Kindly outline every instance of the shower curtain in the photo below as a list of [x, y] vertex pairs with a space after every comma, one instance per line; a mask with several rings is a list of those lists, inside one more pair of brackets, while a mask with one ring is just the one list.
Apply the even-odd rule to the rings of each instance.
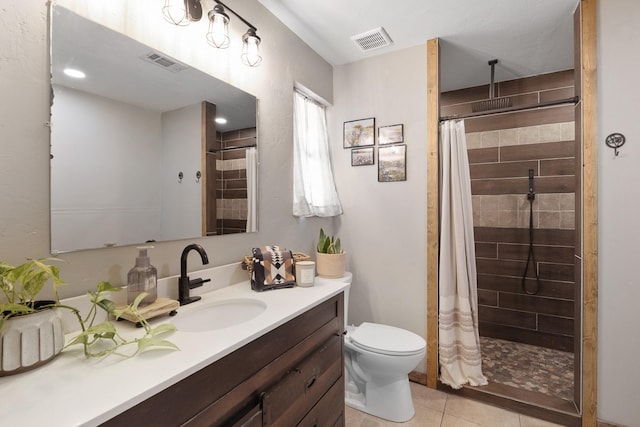
[[439, 274], [439, 350], [440, 380], [445, 384], [457, 389], [468, 383], [473, 386], [486, 385], [487, 380], [482, 373], [477, 307], [477, 285], [470, 175], [466, 144], [464, 121], [452, 121], [442, 122], [440, 131], [441, 137], [442, 184]]
[[246, 166], [247, 188], [247, 213], [246, 232], [257, 232], [257, 169], [258, 165], [257, 156], [257, 149], [254, 147], [246, 149]]

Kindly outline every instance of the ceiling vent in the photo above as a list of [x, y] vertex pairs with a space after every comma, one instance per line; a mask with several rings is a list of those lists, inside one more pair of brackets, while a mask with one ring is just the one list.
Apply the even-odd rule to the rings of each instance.
[[148, 53], [144, 56], [140, 58], [154, 64], [162, 68], [175, 73], [184, 70], [188, 68], [188, 67], [173, 59], [153, 51]]
[[351, 38], [361, 49], [361, 50], [366, 52], [369, 51], [388, 46], [392, 44], [392, 40], [386, 32], [381, 26], [377, 28], [351, 37]]

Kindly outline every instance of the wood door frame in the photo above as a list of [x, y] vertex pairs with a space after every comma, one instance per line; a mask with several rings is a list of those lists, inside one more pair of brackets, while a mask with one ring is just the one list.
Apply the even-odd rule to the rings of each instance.
[[[583, 286], [582, 301], [582, 406], [582, 427], [596, 426], [597, 422], [597, 300], [598, 278], [597, 260], [598, 256], [597, 235], [597, 162], [596, 67], [597, 49], [596, 0], [581, 0], [581, 71], [582, 135], [583, 164], [582, 169], [583, 196], [582, 217], [583, 254], [582, 265]], [[427, 41], [427, 181], [427, 357], [427, 387], [437, 388], [438, 370], [438, 288], [439, 214], [439, 130], [440, 59], [438, 38]]]

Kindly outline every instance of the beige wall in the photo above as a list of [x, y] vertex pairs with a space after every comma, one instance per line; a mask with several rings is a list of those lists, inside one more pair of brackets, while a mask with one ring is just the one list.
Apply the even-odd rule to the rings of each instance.
[[[259, 100], [259, 117], [258, 121], [261, 193], [259, 203], [259, 232], [255, 234], [233, 235], [156, 244], [150, 258], [161, 276], [178, 274], [181, 249], [193, 241], [202, 244], [208, 252], [211, 266], [238, 261], [256, 245], [277, 244], [310, 254], [320, 225], [332, 230], [332, 221], [314, 219], [299, 221], [291, 216], [292, 175], [290, 165], [292, 161], [292, 92], [294, 81], [298, 81], [328, 100], [332, 100], [332, 67], [295, 36], [255, 0], [236, 0], [233, 8], [258, 27], [262, 42], [263, 63], [257, 69], [241, 65], [238, 47], [220, 52], [208, 46], [205, 39], [206, 20], [188, 27], [174, 27], [163, 21], [160, 2], [152, 0], [61, 0], [57, 3], [130, 36], [183, 62], [191, 64], [256, 96]], [[2, 151], [0, 158], [0, 259], [17, 264], [27, 257], [49, 257], [49, 130], [46, 124], [49, 120], [48, 9], [46, 0], [17, 1], [0, 0], [0, 73], [0, 136]], [[109, 280], [116, 284], [122, 284], [137, 255], [134, 246], [77, 252], [58, 256], [66, 262], [62, 267], [62, 277], [71, 284], [62, 291], [63, 296], [76, 295], [94, 287], [98, 281]], [[232, 41], [237, 41], [246, 29], [232, 18]], [[190, 270], [201, 268], [195, 256], [190, 263]], [[203, 1], [205, 11], [211, 9], [213, 2]]]
[[[625, 426], [640, 427], [640, 407], [637, 396], [640, 379], [640, 335], [639, 328], [640, 276], [638, 266], [640, 231], [638, 216], [640, 209], [640, 170], [639, 166], [640, 146], [640, 128], [638, 124], [638, 101], [640, 94], [638, 82], [640, 34], [638, 23], [640, 4], [637, 0], [599, 0], [598, 5], [598, 162], [598, 239], [599, 279], [598, 293], [598, 418]], [[615, 132], [624, 133], [627, 141], [615, 160], [613, 150], [607, 147], [604, 142], [607, 135]]]
[[[410, 330], [424, 337], [426, 333], [426, 236], [426, 45], [415, 47], [336, 67], [334, 74], [334, 94], [335, 106], [330, 113], [331, 146], [334, 171], [344, 212], [337, 230], [347, 254], [348, 265], [353, 275], [348, 321], [355, 324], [365, 321], [387, 324]], [[404, 140], [407, 147], [407, 180], [399, 182], [378, 182], [377, 127], [395, 124], [404, 124]], [[342, 137], [343, 122], [374, 116], [376, 128], [375, 166], [351, 166], [351, 150], [343, 148]]]

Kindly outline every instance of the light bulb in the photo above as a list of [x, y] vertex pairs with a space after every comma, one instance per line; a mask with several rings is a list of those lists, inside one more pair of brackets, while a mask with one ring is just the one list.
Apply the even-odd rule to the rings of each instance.
[[243, 51], [241, 55], [242, 62], [246, 65], [253, 67], [257, 67], [261, 63], [262, 59], [259, 53], [259, 45], [261, 41], [260, 37], [257, 36], [255, 29], [251, 28], [243, 35]]

